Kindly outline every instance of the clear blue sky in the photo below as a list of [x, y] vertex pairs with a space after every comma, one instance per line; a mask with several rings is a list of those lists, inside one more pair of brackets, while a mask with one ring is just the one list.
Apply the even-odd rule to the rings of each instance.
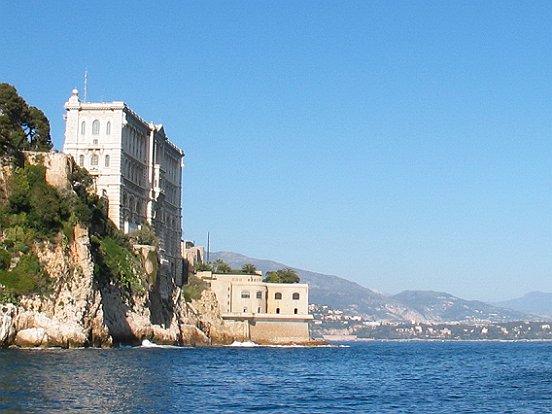
[[2, 1], [0, 80], [15, 85], [26, 100], [44, 110], [51, 121], [55, 147], [63, 147], [63, 105], [74, 86], [82, 90], [85, 67], [89, 74], [89, 101], [124, 100], [145, 119], [163, 123], [170, 138], [186, 151], [183, 194], [184, 236], [204, 245], [209, 230], [213, 250], [227, 250], [278, 261], [297, 267], [342, 276], [390, 294], [407, 289], [443, 290], [468, 299], [503, 300], [534, 290], [552, 291], [552, 1], [200, 1], [161, 2]]

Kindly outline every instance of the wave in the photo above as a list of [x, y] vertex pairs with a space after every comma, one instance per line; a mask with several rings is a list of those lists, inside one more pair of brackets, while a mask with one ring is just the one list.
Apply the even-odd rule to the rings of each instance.
[[348, 345], [331, 344], [317, 345], [312, 345], [290, 344], [258, 344], [252, 341], [246, 341], [242, 342], [238, 341], [234, 341], [232, 344], [224, 345], [225, 347], [244, 348], [345, 348], [350, 346]]
[[152, 342], [147, 339], [144, 339], [141, 344], [140, 348], [152, 348], [171, 349], [177, 349], [188, 348], [186, 347], [177, 346], [171, 345], [162, 345], [156, 344]]

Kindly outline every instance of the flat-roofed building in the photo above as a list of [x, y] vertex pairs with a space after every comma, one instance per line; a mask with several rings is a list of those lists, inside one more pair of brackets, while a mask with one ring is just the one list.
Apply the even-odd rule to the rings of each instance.
[[211, 290], [215, 293], [221, 314], [225, 322], [242, 325], [248, 339], [260, 343], [286, 343], [295, 342], [300, 343], [307, 342], [310, 338], [308, 324], [313, 318], [308, 312], [308, 285], [297, 283], [263, 283], [261, 274], [223, 273], [213, 273], [209, 271], [197, 272], [197, 276], [209, 284]]

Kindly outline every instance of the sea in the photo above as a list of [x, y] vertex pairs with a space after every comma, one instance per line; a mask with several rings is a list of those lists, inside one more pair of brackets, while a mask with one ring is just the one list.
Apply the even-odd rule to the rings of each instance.
[[356, 342], [324, 347], [268, 347], [242, 346], [198, 348], [146, 347], [125, 347], [112, 349], [38, 350], [0, 350], [0, 413], [251, 413], [552, 413], [552, 342]]

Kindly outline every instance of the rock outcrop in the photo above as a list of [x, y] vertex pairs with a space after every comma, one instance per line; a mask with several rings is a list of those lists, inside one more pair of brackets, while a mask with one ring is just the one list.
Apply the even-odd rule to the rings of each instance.
[[[55, 241], [35, 241], [32, 245], [32, 252], [46, 271], [49, 280], [47, 293], [18, 295], [17, 304], [0, 303], [0, 348], [12, 346], [25, 347], [59, 347], [68, 348], [88, 346], [109, 347], [119, 343], [138, 344], [146, 339], [158, 344], [185, 345], [208, 345], [212, 341], [201, 328], [200, 319], [184, 301], [180, 288], [176, 286], [173, 279], [165, 274], [156, 274], [159, 267], [157, 251], [151, 246], [137, 246], [136, 274], [143, 275], [140, 288], [135, 290], [108, 278], [98, 277], [99, 265], [94, 254], [88, 227], [74, 224], [71, 237], [60, 233]], [[30, 153], [25, 155], [29, 164], [43, 164], [46, 168], [46, 181], [61, 194], [67, 194], [72, 191], [69, 179], [74, 164], [70, 158], [62, 154], [52, 153]], [[6, 185], [10, 173], [9, 168], [3, 168], [0, 185], [0, 190], [6, 200], [10, 193]]]

